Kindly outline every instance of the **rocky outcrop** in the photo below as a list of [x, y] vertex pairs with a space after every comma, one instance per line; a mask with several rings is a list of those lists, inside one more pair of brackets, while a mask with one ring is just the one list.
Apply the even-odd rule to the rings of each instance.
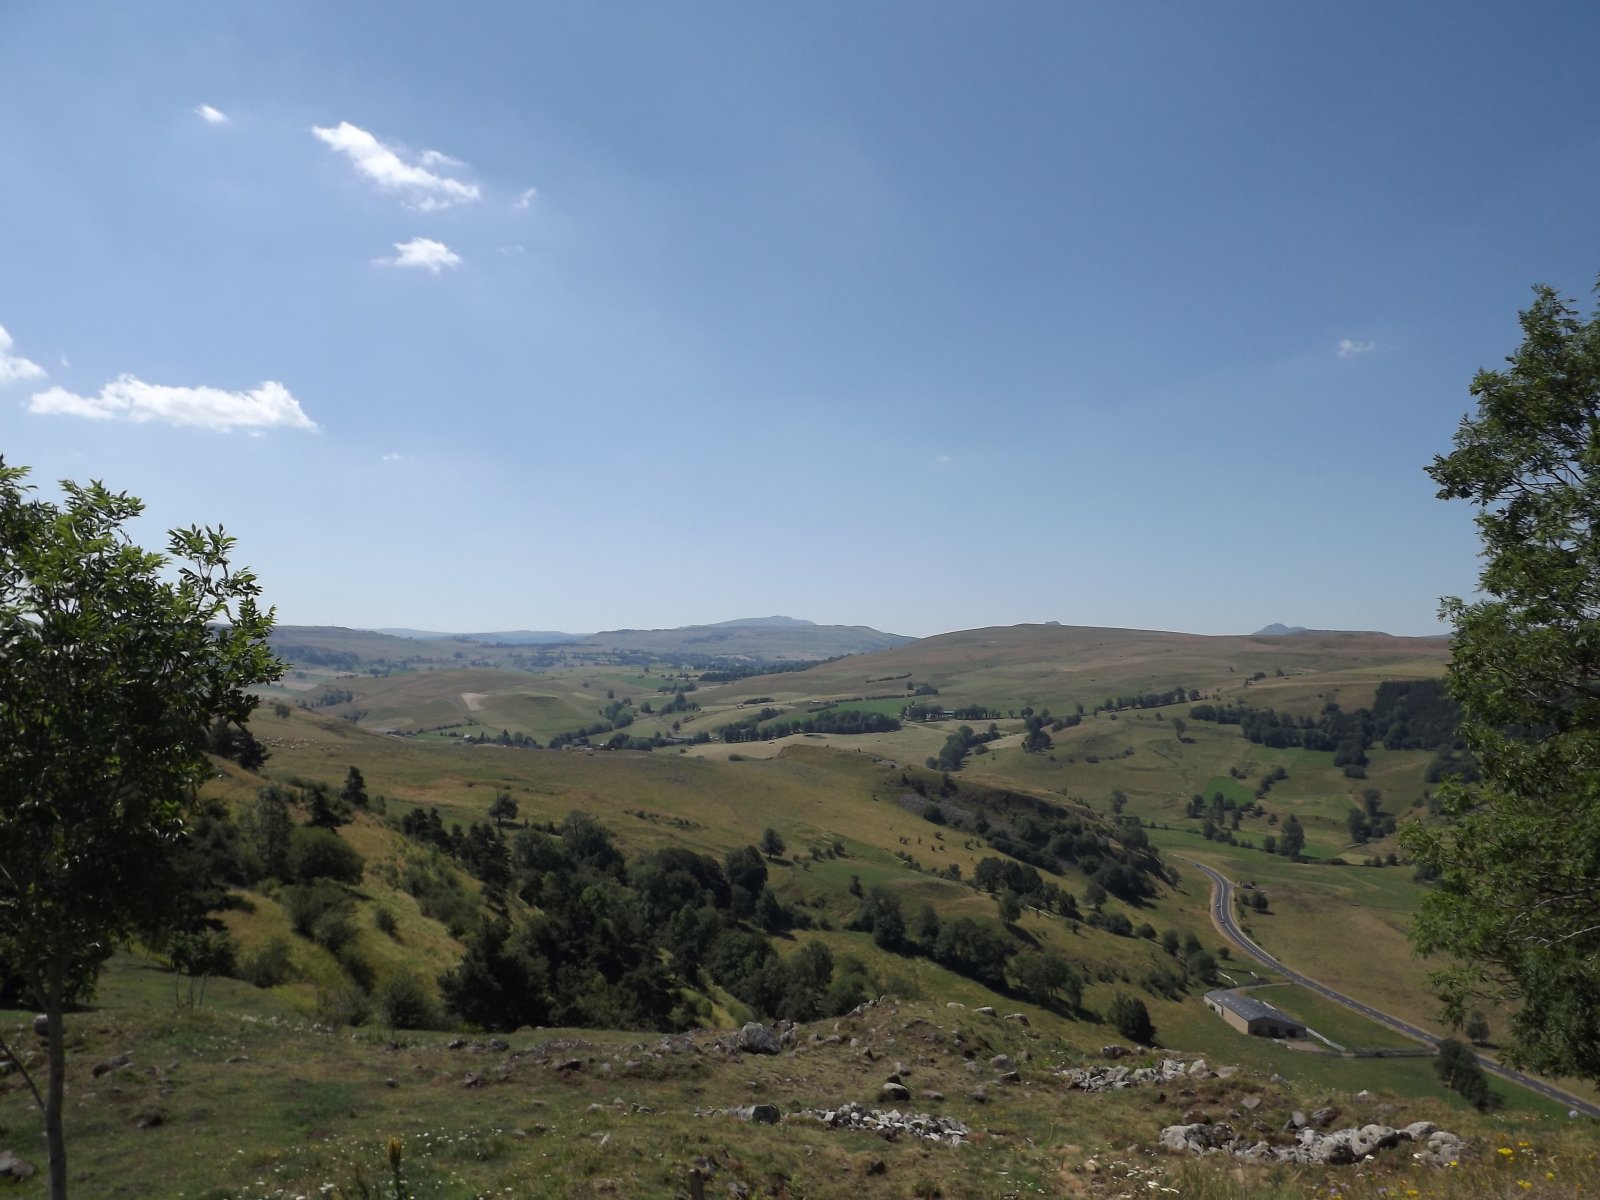
[[743, 1026], [738, 1036], [738, 1048], [744, 1052], [771, 1055], [779, 1054], [783, 1048], [780, 1036], [760, 1023], [750, 1022]]
[[1205, 1154], [1227, 1154], [1245, 1161], [1269, 1163], [1293, 1163], [1332, 1166], [1353, 1164], [1406, 1143], [1421, 1146], [1412, 1156], [1419, 1161], [1439, 1167], [1458, 1160], [1466, 1147], [1460, 1138], [1423, 1120], [1399, 1129], [1374, 1123], [1323, 1134], [1312, 1128], [1300, 1128], [1291, 1144], [1279, 1145], [1238, 1136], [1229, 1125], [1200, 1123], [1170, 1126], [1162, 1131], [1159, 1141], [1161, 1148], [1174, 1153]]
[[859, 1104], [849, 1103], [834, 1109], [813, 1109], [796, 1112], [792, 1119], [809, 1119], [817, 1121], [829, 1129], [859, 1129], [873, 1132], [891, 1140], [904, 1136], [950, 1145], [963, 1145], [971, 1135], [966, 1125], [951, 1118], [926, 1114], [902, 1113], [897, 1110], [868, 1109]]

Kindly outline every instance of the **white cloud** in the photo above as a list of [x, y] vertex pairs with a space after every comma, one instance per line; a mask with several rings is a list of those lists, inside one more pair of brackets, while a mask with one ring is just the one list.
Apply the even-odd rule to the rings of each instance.
[[395, 462], [402, 461], [404, 456], [397, 452], [390, 452], [382, 455], [380, 461], [385, 462]]
[[460, 167], [466, 165], [463, 161], [438, 151], [426, 148], [419, 156], [419, 160], [424, 167]]
[[1359, 341], [1346, 338], [1341, 338], [1337, 344], [1336, 353], [1340, 358], [1351, 359], [1370, 352], [1376, 349], [1376, 343]]
[[28, 403], [28, 411], [39, 414], [75, 416], [98, 420], [124, 420], [136, 423], [155, 421], [176, 426], [201, 427], [223, 432], [237, 428], [256, 430], [281, 427], [309, 430], [317, 428], [283, 384], [269, 380], [248, 391], [232, 392], [210, 387], [173, 387], [146, 383], [126, 373], [103, 387], [97, 396], [81, 396], [57, 387], [35, 394]]
[[521, 192], [514, 202], [514, 207], [518, 209], [527, 209], [537, 197], [538, 193], [536, 188], [530, 187]]
[[416, 237], [406, 242], [393, 244], [398, 253], [394, 258], [382, 258], [375, 260], [377, 264], [397, 267], [425, 269], [437, 274], [444, 268], [459, 266], [462, 258], [442, 243], [425, 237]]
[[412, 207], [425, 212], [479, 200], [479, 186], [428, 170], [429, 166], [460, 165], [436, 151], [425, 151], [420, 157], [420, 163], [408, 163], [396, 149], [381, 142], [372, 134], [345, 121], [334, 128], [313, 127], [312, 133], [332, 149], [346, 156], [358, 172], [383, 190], [400, 194]]
[[932, 461], [932, 465], [940, 468], [947, 467], [953, 463], [953, 457], [949, 454], [942, 453], [935, 456]]
[[10, 353], [14, 341], [4, 327], [0, 325], [0, 385], [31, 378], [41, 378], [46, 376], [47, 372], [37, 364], [26, 358]]
[[194, 111], [199, 117], [209, 124], [216, 126], [229, 123], [230, 119], [227, 115], [209, 104], [201, 104]]

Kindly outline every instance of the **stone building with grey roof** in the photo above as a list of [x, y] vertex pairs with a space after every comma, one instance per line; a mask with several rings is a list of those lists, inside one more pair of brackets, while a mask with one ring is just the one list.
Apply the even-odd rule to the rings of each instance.
[[1301, 1038], [1307, 1036], [1305, 1025], [1263, 1001], [1242, 993], [1237, 989], [1222, 989], [1209, 992], [1204, 996], [1205, 1004], [1232, 1026], [1250, 1035], [1277, 1038]]

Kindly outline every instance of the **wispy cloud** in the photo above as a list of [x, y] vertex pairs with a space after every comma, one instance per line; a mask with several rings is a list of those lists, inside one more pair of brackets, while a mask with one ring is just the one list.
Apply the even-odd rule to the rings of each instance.
[[1376, 343], [1368, 341], [1359, 341], [1348, 338], [1341, 338], [1338, 343], [1336, 349], [1337, 356], [1343, 359], [1352, 359], [1370, 352], [1376, 349]]
[[946, 453], [942, 453], [935, 456], [932, 461], [931, 465], [937, 468], [942, 468], [950, 466], [954, 461], [951, 455]]
[[215, 126], [227, 124], [231, 121], [225, 113], [208, 104], [202, 104], [193, 111], [208, 124]]
[[348, 122], [342, 122], [334, 127], [313, 127], [311, 133], [332, 149], [346, 156], [358, 172], [382, 190], [398, 194], [411, 206], [424, 212], [479, 200], [479, 186], [428, 169], [432, 167], [462, 165], [437, 151], [424, 151], [416, 162], [407, 162], [399, 150], [382, 142], [371, 133]]
[[537, 197], [538, 193], [536, 188], [530, 187], [519, 194], [514, 202], [513, 207], [520, 209], [527, 209]]
[[397, 452], [390, 452], [382, 455], [380, 461], [385, 462], [395, 462], [402, 461], [404, 456]]
[[234, 392], [208, 387], [174, 387], [146, 383], [126, 373], [103, 387], [97, 396], [81, 396], [58, 387], [31, 396], [27, 411], [38, 414], [73, 416], [96, 420], [121, 420], [137, 423], [158, 422], [175, 426], [205, 428], [221, 432], [237, 429], [256, 431], [273, 428], [314, 430], [318, 427], [302, 410], [299, 403], [281, 383], [269, 380], [248, 391]]
[[48, 374], [42, 367], [28, 359], [19, 355], [12, 355], [13, 339], [3, 326], [0, 326], [0, 385], [31, 378], [43, 378]]
[[437, 274], [444, 268], [458, 266], [462, 261], [461, 257], [442, 243], [425, 237], [415, 237], [406, 242], [394, 244], [397, 252], [395, 257], [375, 259], [377, 264], [397, 267], [425, 269]]

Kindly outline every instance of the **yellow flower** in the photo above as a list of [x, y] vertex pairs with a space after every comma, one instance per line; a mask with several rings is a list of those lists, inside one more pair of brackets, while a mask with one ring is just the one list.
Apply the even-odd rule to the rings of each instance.
[[1523, 1189], [1529, 1189], [1533, 1186], [1528, 1180], [1518, 1180], [1518, 1186]]
[[1515, 1156], [1515, 1150], [1509, 1147], [1501, 1147], [1496, 1151], [1499, 1155], [1509, 1159]]
[[403, 1141], [398, 1137], [391, 1137], [387, 1144], [388, 1157], [392, 1167], [398, 1169], [403, 1155]]

